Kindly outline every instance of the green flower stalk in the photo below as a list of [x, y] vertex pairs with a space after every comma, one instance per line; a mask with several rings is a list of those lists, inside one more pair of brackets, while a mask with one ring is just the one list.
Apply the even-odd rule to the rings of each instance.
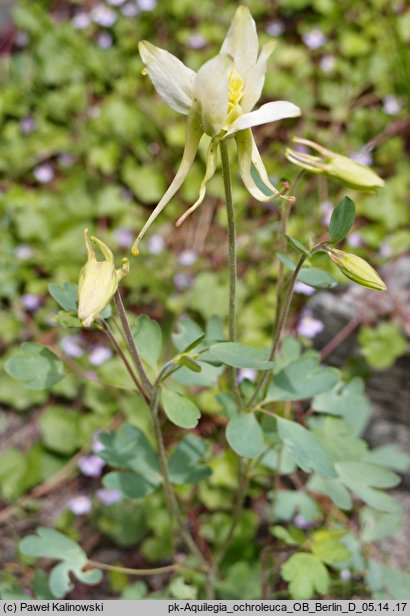
[[325, 175], [334, 179], [338, 180], [348, 187], [353, 188], [359, 191], [371, 193], [384, 186], [384, 181], [370, 168], [349, 158], [336, 153], [312, 141], [297, 137], [293, 137], [293, 142], [297, 144], [309, 146], [311, 149], [320, 154], [320, 156], [299, 152], [290, 148], [286, 149], [285, 154], [286, 158], [291, 162], [313, 173]]
[[341, 250], [331, 248], [327, 248], [326, 251], [333, 262], [345, 276], [354, 282], [364, 287], [379, 291], [385, 291], [387, 288], [385, 284], [376, 271], [363, 259], [353, 254], [347, 253]]
[[[274, 41], [264, 45], [258, 56], [258, 40], [255, 23], [248, 9], [241, 5], [236, 12], [219, 54], [205, 63], [196, 74], [172, 54], [145, 41], [140, 42], [139, 51], [145, 66], [142, 74], [148, 74], [157, 92], [172, 109], [187, 116], [186, 143], [180, 166], [173, 181], [145, 224], [132, 249], [133, 254], [138, 254], [138, 244], [149, 227], [182, 185], [195, 159], [200, 142], [204, 134], [212, 137], [208, 149], [205, 176], [201, 184], [198, 199], [177, 222], [178, 226], [200, 206], [205, 196], [207, 184], [216, 171], [218, 144], [223, 140], [234, 138], [237, 146], [240, 174], [246, 187], [253, 197], [263, 202], [279, 196], [289, 199], [271, 184], [252, 135], [251, 127], [300, 115], [300, 109], [291, 102], [279, 101], [264, 104], [257, 111], [252, 111], [262, 92], [268, 60], [275, 46]], [[255, 171], [266, 190], [261, 190], [254, 178]]]
[[[129, 264], [128, 259], [123, 258], [123, 265], [121, 269], [115, 269], [115, 266], [113, 254], [105, 243], [93, 236], [89, 239], [88, 234], [88, 229], [84, 229], [84, 236], [88, 255], [87, 261], [81, 270], [79, 279], [78, 308], [78, 317], [84, 327], [90, 327], [94, 320], [98, 318], [117, 290], [119, 282], [129, 271]], [[105, 259], [104, 261], [97, 261], [91, 242], [92, 240], [100, 249]]]

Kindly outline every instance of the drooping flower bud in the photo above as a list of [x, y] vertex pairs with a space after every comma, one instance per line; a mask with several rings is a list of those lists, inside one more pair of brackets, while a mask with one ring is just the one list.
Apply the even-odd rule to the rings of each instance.
[[376, 271], [363, 259], [353, 254], [347, 253], [341, 250], [331, 248], [327, 248], [327, 252], [331, 259], [342, 273], [354, 282], [362, 286], [379, 291], [385, 291], [387, 288], [385, 284]]
[[111, 251], [104, 242], [92, 236], [90, 240], [97, 244], [106, 260], [98, 262], [88, 236], [88, 229], [85, 229], [84, 236], [88, 255], [87, 261], [81, 270], [79, 279], [78, 316], [84, 327], [89, 327], [105, 308], [117, 290], [119, 281], [128, 273], [129, 269], [128, 259], [123, 259], [123, 265], [121, 269], [115, 269], [114, 257]]
[[321, 155], [312, 155], [287, 148], [285, 152], [286, 158], [291, 162], [313, 173], [325, 175], [340, 181], [347, 186], [363, 192], [373, 193], [379, 188], [384, 186], [384, 181], [369, 167], [325, 148], [312, 141], [296, 137], [292, 140], [298, 144], [308, 146]]

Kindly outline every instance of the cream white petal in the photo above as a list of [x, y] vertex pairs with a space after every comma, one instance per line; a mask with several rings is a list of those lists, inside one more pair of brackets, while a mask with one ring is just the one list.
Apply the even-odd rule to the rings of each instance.
[[156, 90], [161, 97], [171, 108], [180, 113], [187, 115], [193, 103], [193, 86], [195, 78], [195, 72], [188, 68], [177, 58], [167, 51], [157, 47], [146, 41], [139, 42], [139, 52], [148, 72], [150, 78]]
[[180, 166], [170, 186], [148, 219], [133, 245], [132, 252], [136, 256], [138, 253], [138, 245], [145, 233], [152, 223], [162, 211], [183, 183], [194, 161], [203, 132], [199, 124], [197, 115], [194, 110], [188, 117], [185, 147]]
[[275, 198], [279, 192], [270, 182], [261, 158], [254, 143], [251, 130], [239, 131], [235, 136], [237, 147], [239, 168], [241, 176], [246, 188], [255, 199], [262, 202], [266, 202]]
[[255, 67], [251, 69], [245, 84], [243, 97], [241, 101], [241, 107], [245, 113], [251, 111], [259, 99], [260, 98], [265, 80], [267, 66], [267, 62], [270, 56], [276, 47], [276, 41], [271, 41], [263, 46]]
[[301, 109], [289, 101], [274, 101], [261, 106], [258, 110], [239, 116], [228, 128], [227, 135], [229, 135], [241, 130], [287, 118], [296, 117], [301, 115]]
[[250, 71], [256, 65], [258, 50], [258, 40], [255, 22], [250, 13], [249, 9], [244, 6], [240, 6], [236, 12], [222, 46], [221, 51], [222, 54], [228, 54], [233, 57], [235, 68], [243, 79], [246, 80]]
[[206, 188], [208, 183], [214, 175], [216, 170], [217, 162], [218, 140], [212, 140], [208, 147], [207, 158], [207, 163], [205, 175], [202, 181], [200, 188], [198, 200], [180, 217], [176, 223], [176, 226], [180, 226], [188, 216], [189, 216], [200, 206], [204, 199], [206, 192]]
[[232, 70], [233, 62], [232, 58], [225, 54], [220, 54], [205, 63], [199, 70], [196, 76], [194, 84], [194, 97], [199, 103], [201, 111], [201, 117], [203, 130], [212, 137], [216, 135], [220, 132], [226, 121], [228, 109], [229, 78]]

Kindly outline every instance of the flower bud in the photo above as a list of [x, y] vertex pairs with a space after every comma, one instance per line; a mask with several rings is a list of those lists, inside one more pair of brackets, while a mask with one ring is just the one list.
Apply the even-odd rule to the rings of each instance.
[[363, 259], [355, 255], [336, 249], [326, 248], [330, 258], [344, 275], [359, 285], [375, 290], [381, 291], [385, 291], [387, 288], [385, 284], [374, 269]]
[[100, 240], [92, 236], [90, 240], [97, 244], [105, 258], [105, 261], [97, 261], [95, 254], [88, 236], [88, 229], [85, 229], [84, 236], [88, 255], [87, 261], [81, 270], [79, 279], [78, 316], [84, 327], [89, 327], [105, 308], [117, 290], [119, 281], [128, 273], [129, 269], [128, 259], [123, 259], [123, 268], [115, 270], [114, 258], [110, 249]]
[[297, 165], [314, 173], [325, 175], [340, 181], [347, 186], [363, 192], [374, 192], [379, 188], [384, 186], [384, 181], [370, 168], [347, 157], [338, 154], [327, 149], [312, 141], [294, 137], [293, 141], [298, 144], [309, 146], [316, 152], [320, 153], [320, 156], [300, 152], [287, 148], [285, 154], [287, 159]]

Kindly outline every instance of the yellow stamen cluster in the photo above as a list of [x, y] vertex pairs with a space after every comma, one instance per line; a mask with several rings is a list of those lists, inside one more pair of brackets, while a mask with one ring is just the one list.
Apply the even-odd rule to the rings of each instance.
[[244, 82], [242, 78], [235, 68], [233, 68], [229, 80], [229, 87], [228, 112], [229, 115], [232, 112], [240, 102], [243, 96], [244, 92]]

